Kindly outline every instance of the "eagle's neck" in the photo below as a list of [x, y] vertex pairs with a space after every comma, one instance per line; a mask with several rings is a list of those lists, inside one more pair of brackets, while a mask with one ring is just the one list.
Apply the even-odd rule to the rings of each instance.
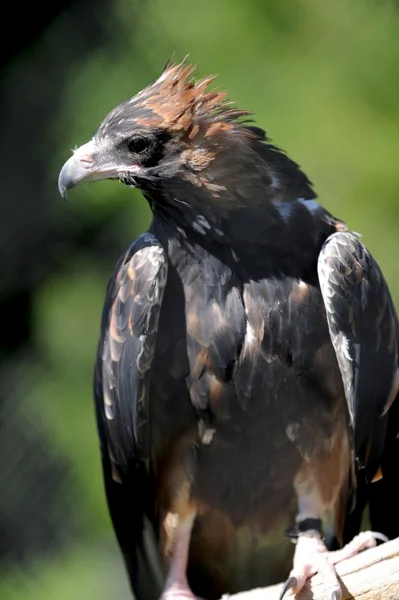
[[165, 210], [155, 210], [152, 229], [166, 248], [177, 245], [190, 255], [199, 257], [205, 254], [216, 256], [230, 268], [234, 270], [241, 268], [253, 278], [286, 275], [310, 281], [316, 277], [318, 256], [322, 245], [329, 235], [346, 226], [331, 215], [313, 199], [298, 198], [290, 201], [273, 201], [265, 207], [260, 206], [256, 208], [243, 207], [228, 211], [223, 215], [211, 213], [191, 205], [185, 210], [176, 210], [169, 207]]
[[298, 165], [272, 146], [258, 142], [235, 144], [228, 138], [220, 141], [220, 147], [214, 159], [205, 169], [197, 171], [186, 164], [146, 195], [153, 209], [155, 226], [165, 232], [166, 237], [178, 237], [182, 245], [187, 247], [187, 251], [198, 248], [214, 255], [222, 255], [224, 261], [230, 256], [232, 261], [256, 272], [300, 276], [309, 272], [315, 275], [318, 254], [325, 239], [337, 229], [338, 221], [318, 204], [315, 193], [309, 181]]

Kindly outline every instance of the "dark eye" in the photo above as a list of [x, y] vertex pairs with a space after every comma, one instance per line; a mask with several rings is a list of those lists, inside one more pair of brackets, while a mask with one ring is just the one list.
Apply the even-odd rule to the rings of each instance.
[[136, 137], [131, 138], [127, 143], [128, 150], [133, 153], [140, 154], [144, 152], [148, 149], [149, 145], [149, 140], [143, 137], [139, 136], [134, 136]]

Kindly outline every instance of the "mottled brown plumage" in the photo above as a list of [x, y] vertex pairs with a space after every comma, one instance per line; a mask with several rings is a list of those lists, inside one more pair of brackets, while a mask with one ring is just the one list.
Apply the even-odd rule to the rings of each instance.
[[[325, 549], [320, 538], [322, 530], [329, 548], [341, 544], [358, 531], [364, 504], [372, 499], [371, 513], [387, 535], [399, 533], [396, 511], [386, 523], [378, 519], [378, 505], [392, 503], [393, 457], [397, 457], [398, 323], [389, 291], [380, 269], [360, 240], [318, 203], [311, 184], [296, 164], [268, 141], [263, 131], [242, 121], [250, 113], [233, 108], [221, 92], [208, 91], [213, 77], [194, 83], [190, 66], [169, 64], [158, 80], [105, 117], [93, 139], [76, 151], [60, 172], [60, 193], [85, 180], [113, 178], [141, 189], [154, 214], [149, 231], [138, 238], [119, 261], [109, 284], [104, 309], [95, 379], [96, 405], [107, 495], [111, 514], [137, 599], [156, 600], [164, 589], [162, 599], [193, 598], [191, 591], [207, 599], [276, 582], [289, 574], [295, 549], [285, 531], [298, 540], [293, 573], [298, 589], [315, 566], [303, 563], [302, 542], [314, 538], [314, 552]], [[372, 479], [382, 464], [383, 484], [370, 494]], [[339, 592], [333, 576], [332, 597]]]

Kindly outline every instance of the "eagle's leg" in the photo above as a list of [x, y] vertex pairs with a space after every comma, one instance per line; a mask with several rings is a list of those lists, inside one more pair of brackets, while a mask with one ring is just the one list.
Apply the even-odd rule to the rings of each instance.
[[169, 568], [164, 590], [160, 600], [196, 600], [196, 599], [189, 586], [186, 573], [191, 535], [195, 514], [191, 514], [182, 521], [178, 522], [174, 536], [174, 544], [170, 559]]
[[358, 535], [349, 543], [340, 550], [329, 552], [322, 538], [318, 525], [319, 521], [315, 519], [308, 519], [301, 523], [297, 523], [297, 538], [293, 568], [281, 591], [280, 600], [284, 597], [288, 589], [296, 594], [304, 587], [306, 580], [318, 572], [324, 581], [330, 600], [340, 600], [342, 596], [342, 590], [335, 569], [334, 565], [355, 555], [362, 550], [376, 545], [376, 539], [387, 541], [386, 537], [381, 534], [369, 531], [363, 532]]
[[[359, 551], [376, 545], [376, 539], [383, 539], [380, 534], [365, 532], [357, 536], [348, 544], [340, 550], [333, 552], [329, 552], [323, 540], [322, 517], [331, 525], [331, 533], [335, 534], [339, 530], [338, 519], [340, 508], [339, 486], [328, 490], [328, 480], [345, 482], [345, 468], [340, 471], [339, 464], [347, 465], [341, 456], [341, 460], [328, 461], [326, 457], [316, 469], [315, 463], [310, 462], [304, 463], [303, 467], [297, 474], [294, 484], [298, 500], [298, 510], [295, 526], [286, 533], [296, 544], [292, 570], [282, 589], [280, 596], [281, 600], [289, 589], [294, 595], [303, 588], [307, 580], [318, 572], [323, 580], [330, 600], [340, 600], [342, 596], [342, 591], [334, 565], [341, 561], [356, 555]], [[324, 470], [329, 475], [329, 479], [323, 479]], [[334, 489], [339, 491], [334, 493]]]

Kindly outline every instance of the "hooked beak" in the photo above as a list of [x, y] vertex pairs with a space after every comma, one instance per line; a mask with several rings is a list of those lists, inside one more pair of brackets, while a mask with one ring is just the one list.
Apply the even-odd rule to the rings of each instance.
[[97, 164], [96, 157], [98, 154], [93, 139], [74, 151], [72, 155], [63, 166], [59, 174], [58, 183], [59, 192], [64, 200], [66, 196], [67, 191], [81, 183], [103, 179], [117, 177], [119, 173], [115, 165]]

